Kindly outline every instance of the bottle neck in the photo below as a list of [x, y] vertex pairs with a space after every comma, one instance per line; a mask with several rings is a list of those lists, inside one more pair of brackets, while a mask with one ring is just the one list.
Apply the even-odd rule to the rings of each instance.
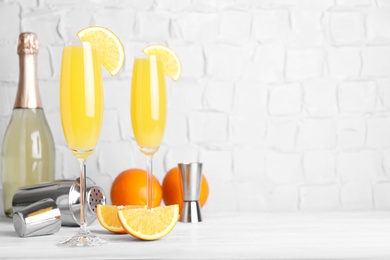
[[14, 108], [42, 108], [42, 104], [38, 86], [37, 73], [37, 52], [32, 54], [22, 53], [19, 54], [19, 70], [20, 68], [19, 76], [19, 80], [18, 89], [14, 105]]

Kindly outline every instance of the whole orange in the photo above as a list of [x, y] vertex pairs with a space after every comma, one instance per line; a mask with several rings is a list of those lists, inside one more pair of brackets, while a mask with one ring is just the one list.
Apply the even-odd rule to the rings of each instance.
[[[117, 176], [112, 184], [110, 193], [112, 205], [146, 205], [147, 199], [147, 189], [146, 185], [147, 179], [147, 171], [140, 169], [133, 168], [135, 169], [128, 169], [122, 172]], [[162, 198], [162, 188], [159, 182], [155, 176], [153, 176], [152, 186], [153, 192], [153, 206], [156, 207], [160, 205]]]
[[[183, 196], [181, 192], [180, 184], [180, 180], [178, 166], [168, 171], [164, 178], [162, 186], [164, 204], [168, 205], [177, 204], [181, 205], [183, 201]], [[209, 192], [209, 188], [208, 183], [204, 174], [202, 174], [201, 186], [200, 190], [199, 203], [201, 207], [206, 203], [208, 196]]]

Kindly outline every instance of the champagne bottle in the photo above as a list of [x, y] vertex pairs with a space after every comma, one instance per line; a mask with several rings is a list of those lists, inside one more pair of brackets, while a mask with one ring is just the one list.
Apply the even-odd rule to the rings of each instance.
[[37, 184], [43, 182], [53, 181], [55, 178], [55, 151], [53, 138], [43, 110], [38, 86], [37, 73], [37, 63], [38, 45], [37, 36], [33, 33], [20, 33], [17, 50], [19, 57], [19, 70], [20, 68], [18, 88], [11, 119], [7, 128], [3, 141], [1, 157], [2, 162], [3, 192], [4, 211], [7, 216], [12, 217], [13, 213], [12, 208], [12, 199], [16, 190], [23, 186]]

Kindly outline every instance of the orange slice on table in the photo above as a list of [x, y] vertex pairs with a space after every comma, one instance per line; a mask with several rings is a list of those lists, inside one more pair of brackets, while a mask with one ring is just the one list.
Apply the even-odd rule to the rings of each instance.
[[164, 73], [174, 80], [175, 81], [176, 81], [180, 78], [182, 70], [181, 63], [178, 57], [174, 51], [168, 47], [164, 45], [158, 44], [153, 44], [146, 47], [142, 50], [145, 54], [149, 56], [154, 55], [158, 57], [162, 62], [163, 69]]
[[118, 209], [127, 209], [131, 208], [144, 207], [142, 206], [131, 206], [133, 205], [127, 206], [103, 205], [99, 204], [98, 204], [97, 206], [96, 215], [98, 220], [102, 227], [113, 233], [120, 233], [125, 234], [127, 233], [122, 227], [118, 218]]
[[177, 204], [174, 205], [155, 207], [151, 209], [147, 209], [146, 207], [140, 208], [136, 208], [122, 209], [118, 211], [118, 217], [121, 224], [124, 229], [131, 235], [139, 239], [144, 240], [155, 240], [161, 238], [165, 236], [171, 232], [175, 226], [178, 220], [179, 216], [179, 208]]
[[123, 66], [124, 62], [124, 49], [122, 44], [120, 40], [113, 32], [108, 29], [104, 27], [98, 26], [91, 26], [83, 29], [76, 34], [84, 42], [90, 42], [96, 49], [100, 60], [103, 65], [112, 76], [116, 76]]

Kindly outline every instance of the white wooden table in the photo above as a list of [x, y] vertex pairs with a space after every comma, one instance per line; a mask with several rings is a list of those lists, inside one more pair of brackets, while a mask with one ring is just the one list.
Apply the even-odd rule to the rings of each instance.
[[110, 239], [110, 244], [101, 247], [89, 248], [58, 248], [55, 243], [71, 236], [76, 232], [77, 228], [62, 227], [59, 232], [52, 235], [37, 237], [21, 238], [15, 233], [11, 219], [4, 217], [0, 217], [0, 259], [18, 258], [27, 259], [31, 258], [42, 259], [390, 259], [390, 211], [377, 211], [375, 212], [292, 213], [211, 213], [203, 214], [204, 221], [196, 224], [179, 223], [169, 235], [159, 240], [153, 241], [143, 241], [137, 240], [128, 235], [119, 235], [111, 234], [100, 227], [97, 221], [89, 228], [100, 236]]

